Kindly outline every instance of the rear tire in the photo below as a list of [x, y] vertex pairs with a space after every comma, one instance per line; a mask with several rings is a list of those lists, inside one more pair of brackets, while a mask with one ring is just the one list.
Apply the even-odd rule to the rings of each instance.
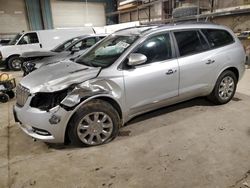
[[118, 134], [121, 122], [118, 112], [114, 109], [112, 105], [105, 101], [97, 99], [95, 99], [80, 107], [75, 113], [71, 119], [69, 123], [68, 135], [70, 140], [73, 145], [82, 146], [91, 146], [100, 145], [108, 142], [114, 139]]
[[209, 100], [215, 104], [220, 105], [228, 103], [233, 97], [235, 93], [237, 87], [237, 83], [238, 81], [234, 72], [227, 70], [223, 72], [219, 77], [212, 92], [208, 97]]
[[14, 57], [9, 58], [7, 64], [8, 62], [8, 66], [10, 70], [17, 71], [21, 70], [22, 63], [22, 59], [21, 58], [17, 56], [12, 56]]

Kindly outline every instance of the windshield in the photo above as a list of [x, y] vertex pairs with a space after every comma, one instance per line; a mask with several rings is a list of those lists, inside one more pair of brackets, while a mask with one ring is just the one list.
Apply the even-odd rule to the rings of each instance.
[[22, 35], [21, 33], [17, 34], [8, 44], [9, 45], [15, 45]]
[[96, 67], [107, 67], [114, 63], [122, 54], [129, 46], [135, 42], [138, 37], [137, 35], [125, 36], [114, 35], [110, 35], [85, 54], [76, 60], [77, 63]]
[[50, 51], [56, 52], [60, 52], [65, 51], [66, 48], [76, 41], [80, 39], [78, 38], [74, 38], [70, 39], [60, 44]]

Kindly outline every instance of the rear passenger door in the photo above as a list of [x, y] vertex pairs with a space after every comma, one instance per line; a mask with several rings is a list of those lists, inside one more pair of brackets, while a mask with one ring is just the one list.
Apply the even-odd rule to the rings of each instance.
[[200, 30], [182, 30], [178, 31], [174, 31], [173, 34], [175, 38], [178, 51], [178, 61], [180, 69], [180, 77], [179, 94], [181, 95], [192, 96], [196, 95], [198, 96], [204, 94], [208, 91], [211, 86], [211, 78], [215, 76], [214, 72], [217, 66], [214, 58], [214, 54], [209, 51], [210, 47], [208, 42]]

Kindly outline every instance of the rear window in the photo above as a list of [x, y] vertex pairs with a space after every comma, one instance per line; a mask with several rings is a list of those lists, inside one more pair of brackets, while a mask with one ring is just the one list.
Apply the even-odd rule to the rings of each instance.
[[207, 38], [212, 48], [215, 48], [224, 46], [230, 44], [234, 42], [234, 40], [230, 33], [224, 30], [212, 29], [202, 29], [202, 31]]
[[182, 31], [174, 32], [175, 37], [178, 45], [180, 56], [182, 56], [194, 54], [202, 52], [208, 50], [209, 48], [208, 44], [203, 37], [200, 32], [195, 30], [190, 30], [192, 31]]

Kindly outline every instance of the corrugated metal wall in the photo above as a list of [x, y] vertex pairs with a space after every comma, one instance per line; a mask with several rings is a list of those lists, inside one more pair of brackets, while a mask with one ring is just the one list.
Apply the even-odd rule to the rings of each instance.
[[[3, 34], [7, 36], [8, 34], [12, 35], [21, 31], [47, 29], [53, 29], [54, 25], [52, 17], [51, 0], [0, 0], [0, 38], [3, 38]], [[116, 16], [106, 18], [105, 14], [116, 10], [116, 0], [88, 0], [88, 3], [94, 3], [98, 8], [98, 4], [103, 7], [103, 8], [96, 12], [96, 17], [100, 16], [97, 21], [93, 20], [99, 25], [108, 24], [114, 24], [118, 22]], [[65, 0], [69, 2], [80, 2], [84, 3], [86, 0]], [[64, 0], [58, 0], [59, 2]], [[76, 24], [71, 26], [77, 26]]]
[[40, 0], [25, 0], [27, 12], [29, 23], [29, 25], [31, 30], [39, 30], [43, 29], [43, 26], [41, 13]]
[[52, 17], [51, 15], [50, 0], [25, 0], [27, 12], [29, 23], [30, 29], [32, 30], [51, 29], [53, 28]]

